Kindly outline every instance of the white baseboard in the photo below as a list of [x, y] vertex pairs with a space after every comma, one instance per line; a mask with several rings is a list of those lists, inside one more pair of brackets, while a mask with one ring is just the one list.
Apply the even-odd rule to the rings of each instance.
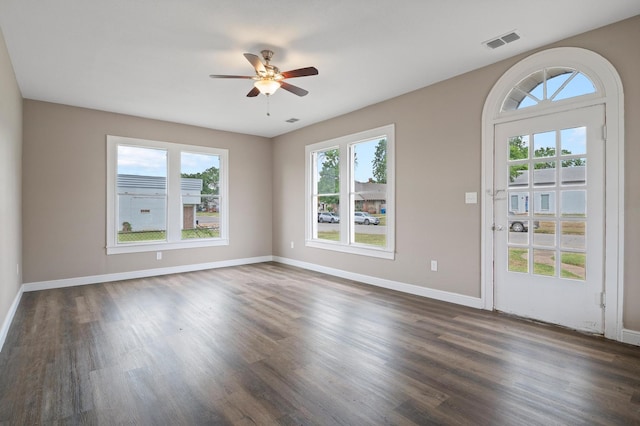
[[483, 309], [484, 305], [482, 299], [439, 290], [432, 289], [416, 285], [399, 282], [337, 269], [281, 257], [274, 256], [273, 261], [335, 276], [401, 292], [411, 294], [479, 309]]
[[27, 292], [83, 285], [117, 281], [139, 278], [189, 272], [233, 266], [238, 266], [256, 263], [268, 262], [273, 260], [273, 256], [264, 256], [260, 257], [247, 258], [197, 264], [134, 271], [72, 278], [46, 281], [26, 283], [22, 285], [22, 291]]
[[11, 305], [0, 330], [0, 352], [1, 352], [7, 336], [11, 325], [20, 302], [23, 292], [22, 286], [20, 287]]
[[621, 340], [622, 342], [638, 346], [640, 346], [640, 331], [629, 330], [627, 329], [623, 329], [622, 332], [622, 338]]
[[[404, 283], [347, 271], [277, 256], [262, 256], [257, 257], [214, 262], [199, 264], [116, 273], [55, 280], [26, 283], [21, 286], [7, 314], [0, 330], [0, 351], [1, 351], [22, 296], [24, 292], [43, 290], [132, 279], [212, 269], [273, 261], [292, 266], [323, 273], [397, 291], [479, 309], [484, 309], [483, 299]], [[640, 346], [640, 331], [624, 329], [621, 334], [621, 341], [630, 344]]]

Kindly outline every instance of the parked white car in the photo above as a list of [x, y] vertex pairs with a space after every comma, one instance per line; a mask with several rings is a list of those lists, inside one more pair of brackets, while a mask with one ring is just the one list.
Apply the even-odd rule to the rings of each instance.
[[380, 222], [379, 218], [373, 216], [366, 212], [355, 212], [354, 217], [354, 221], [356, 224], [360, 224], [369, 225], [369, 224], [378, 225]]

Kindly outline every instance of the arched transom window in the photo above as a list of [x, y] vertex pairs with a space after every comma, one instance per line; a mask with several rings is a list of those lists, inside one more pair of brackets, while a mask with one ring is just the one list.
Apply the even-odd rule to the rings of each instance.
[[502, 112], [517, 110], [543, 104], [595, 93], [596, 87], [589, 77], [577, 70], [565, 67], [552, 67], [539, 70], [531, 74], [522, 80], [513, 88], [505, 99], [502, 108]]

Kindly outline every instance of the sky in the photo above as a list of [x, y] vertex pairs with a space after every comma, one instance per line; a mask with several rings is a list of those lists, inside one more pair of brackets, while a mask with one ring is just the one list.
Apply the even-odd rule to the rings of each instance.
[[[167, 176], [167, 152], [161, 149], [137, 147], [132, 146], [118, 145], [118, 174], [129, 174], [145, 176]], [[190, 152], [181, 152], [181, 173], [189, 174], [202, 172], [212, 166], [220, 167], [219, 156], [213, 155], [189, 153]]]

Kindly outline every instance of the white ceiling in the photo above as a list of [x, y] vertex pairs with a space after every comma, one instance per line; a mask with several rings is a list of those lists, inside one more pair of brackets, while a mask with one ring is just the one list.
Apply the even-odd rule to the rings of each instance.
[[[322, 0], [59, 0], [0, 0], [0, 22], [23, 97], [262, 136], [271, 137], [370, 105], [529, 50], [598, 27], [640, 14], [640, 0], [399, 0], [391, 1], [369, 0], [328, 1]], [[269, 98], [271, 116], [267, 116], [267, 97], [246, 98], [252, 80], [210, 79], [209, 74], [253, 75], [254, 71], [242, 54], [246, 52], [257, 54], [266, 47], [276, 52], [271, 62], [283, 71], [315, 65], [320, 75], [286, 80], [311, 92], [302, 98], [281, 89]], [[521, 39], [493, 51], [481, 43], [516, 29]], [[292, 116], [301, 120], [294, 124], [284, 122]]]

